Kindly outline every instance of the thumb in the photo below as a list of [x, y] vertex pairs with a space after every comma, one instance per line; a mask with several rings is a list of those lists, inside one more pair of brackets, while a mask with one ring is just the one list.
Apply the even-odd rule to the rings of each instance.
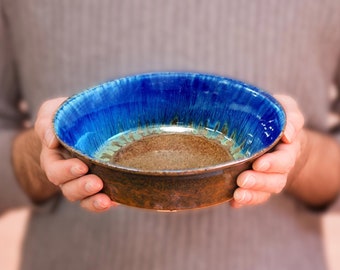
[[66, 97], [61, 97], [63, 98], [58, 98], [49, 100], [44, 102], [41, 106], [38, 113], [36, 121], [34, 127], [35, 131], [42, 142], [43, 144], [49, 148], [54, 148], [58, 147], [59, 143], [54, 132], [53, 125], [53, 118], [56, 111], [60, 104], [65, 101]]

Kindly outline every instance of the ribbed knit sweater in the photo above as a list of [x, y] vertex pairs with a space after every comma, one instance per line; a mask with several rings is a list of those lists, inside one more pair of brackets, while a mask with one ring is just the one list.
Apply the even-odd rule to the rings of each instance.
[[[328, 132], [327, 117], [333, 104], [328, 91], [335, 86], [340, 61], [340, 1], [336, 0], [258, 0], [254, 1], [238, 0], [171, 0], [123, 0], [71, 0], [0, 0], [0, 213], [10, 208], [31, 204], [17, 183], [11, 167], [11, 141], [22, 128], [22, 122], [26, 116], [17, 107], [21, 99], [27, 102], [30, 120], [34, 121], [38, 108], [44, 100], [59, 96], [68, 96], [104, 81], [132, 74], [153, 71], [195, 71], [223, 75], [252, 83], [272, 93], [287, 93], [298, 101], [306, 118], [306, 126], [321, 132]], [[176, 270], [240, 269], [277, 270], [297, 269], [302, 270], [325, 269], [319, 213], [312, 212], [284, 193], [276, 196], [263, 205], [235, 210], [224, 204], [205, 209], [175, 213], [160, 213], [121, 206], [100, 214], [87, 213], [76, 203], [71, 203], [62, 198], [52, 200], [44, 209], [34, 207], [25, 239], [21, 268], [26, 270], [63, 269]]]

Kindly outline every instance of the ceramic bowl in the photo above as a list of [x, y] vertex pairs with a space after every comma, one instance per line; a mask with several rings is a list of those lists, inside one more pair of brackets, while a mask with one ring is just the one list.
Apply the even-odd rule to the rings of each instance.
[[124, 205], [157, 210], [179, 210], [199, 208], [219, 204], [230, 200], [236, 187], [236, 178], [243, 171], [250, 168], [253, 161], [261, 155], [270, 150], [280, 141], [286, 121], [285, 113], [280, 104], [268, 93], [255, 87], [233, 79], [208, 74], [163, 72], [136, 75], [107, 82], [79, 93], [66, 100], [57, 111], [54, 118], [54, 127], [56, 135], [62, 145], [74, 156], [85, 162], [90, 168], [89, 172], [98, 175], [104, 182], [103, 191], [113, 200]]

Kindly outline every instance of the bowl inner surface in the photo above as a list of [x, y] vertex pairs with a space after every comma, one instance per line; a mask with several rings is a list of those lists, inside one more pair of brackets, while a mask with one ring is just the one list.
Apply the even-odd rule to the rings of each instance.
[[105, 163], [109, 166], [151, 171], [189, 170], [242, 161], [269, 149], [280, 139], [285, 123], [285, 114], [279, 103], [271, 96], [255, 87], [228, 78], [194, 73], [152, 73], [128, 77], [108, 82], [80, 93], [70, 98], [60, 107], [55, 116], [54, 125], [57, 136], [64, 145], [89, 159]]
[[148, 135], [121, 148], [117, 147], [118, 152], [113, 152], [114, 154], [108, 153], [108, 148], [106, 148], [100, 158], [104, 158], [106, 154], [112, 164], [119, 164], [126, 167], [136, 168], [144, 170], [179, 170], [205, 167], [214, 165], [233, 160], [228, 148], [222, 144], [201, 135], [183, 133], [165, 132], [163, 133]]

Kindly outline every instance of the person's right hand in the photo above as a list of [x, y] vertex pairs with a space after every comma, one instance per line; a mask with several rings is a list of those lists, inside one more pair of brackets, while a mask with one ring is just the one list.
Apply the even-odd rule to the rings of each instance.
[[90, 211], [99, 212], [106, 210], [113, 206], [117, 205], [117, 203], [113, 202], [106, 194], [98, 193], [103, 187], [103, 182], [98, 176], [91, 174], [87, 174], [89, 168], [82, 161], [76, 158], [72, 158], [66, 159], [64, 152], [59, 143], [53, 131], [52, 119], [58, 107], [66, 98], [55, 98], [47, 101], [43, 103], [39, 110], [36, 122], [35, 123], [35, 130], [42, 143], [42, 149], [40, 157], [41, 168], [44, 170], [49, 181], [55, 185], [59, 186], [64, 196], [70, 201], [80, 201], [82, 207]]
[[274, 194], [282, 192], [286, 187], [291, 185], [296, 178], [297, 171], [301, 171], [298, 160], [301, 159], [301, 153], [306, 143], [306, 139], [304, 127], [304, 117], [297, 103], [292, 97], [284, 95], [274, 95], [284, 108], [287, 118], [287, 124], [283, 133], [282, 139], [272, 151], [266, 153], [253, 162], [252, 169], [244, 171], [238, 176], [237, 181], [238, 187], [234, 193], [234, 197], [230, 204], [236, 208], [244, 206], [257, 205], [265, 202]]

